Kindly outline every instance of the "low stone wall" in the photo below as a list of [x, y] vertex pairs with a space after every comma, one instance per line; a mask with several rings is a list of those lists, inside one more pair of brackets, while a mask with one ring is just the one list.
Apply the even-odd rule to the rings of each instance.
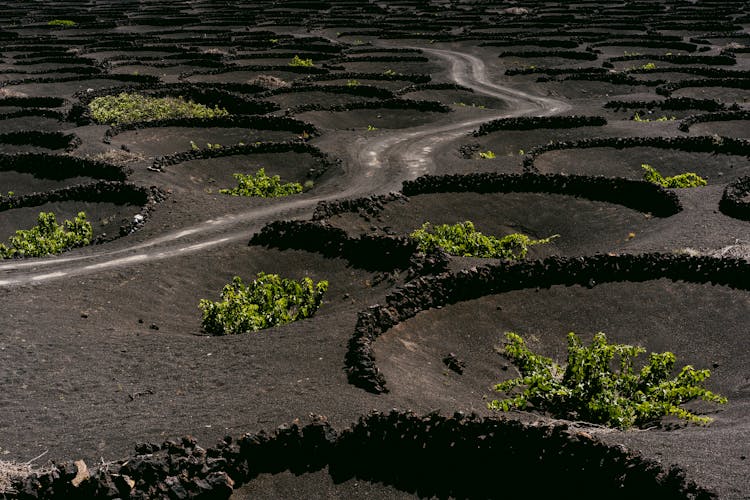
[[122, 167], [111, 164], [68, 155], [58, 155], [38, 153], [28, 153], [4, 154], [0, 153], [0, 171], [13, 171], [32, 174], [37, 177], [61, 180], [81, 176], [105, 180], [122, 181], [126, 180], [126, 173]]
[[557, 150], [593, 148], [609, 148], [622, 149], [634, 147], [649, 147], [663, 149], [673, 149], [691, 152], [708, 152], [718, 154], [728, 154], [745, 156], [750, 155], [750, 141], [743, 139], [738, 139], [726, 137], [708, 136], [697, 136], [695, 137], [608, 137], [588, 138], [571, 141], [559, 141], [536, 147], [529, 151], [523, 161], [523, 166], [526, 171], [537, 171], [534, 165], [535, 158], [544, 153]]
[[319, 162], [320, 166], [314, 173], [313, 178], [319, 177], [326, 170], [339, 162], [331, 158], [316, 147], [302, 141], [298, 141], [276, 142], [265, 142], [242, 145], [236, 145], [210, 149], [191, 150], [155, 158], [150, 169], [160, 171], [165, 167], [192, 160], [224, 157], [228, 156], [271, 153], [284, 153], [289, 152], [310, 154]]
[[[270, 432], [248, 433], [238, 438], [227, 436], [215, 447], [204, 449], [191, 437], [168, 440], [161, 444], [139, 443], [134, 456], [91, 470], [82, 462], [54, 464], [50, 472], [32, 475], [14, 483], [8, 499], [128, 498], [171, 499], [228, 499], [235, 489], [262, 474], [275, 474], [286, 470], [298, 475], [327, 469], [336, 485], [351, 479], [381, 483], [421, 497], [489, 498], [499, 495], [508, 496], [568, 496], [584, 499], [680, 498], [697, 499], [717, 498], [715, 494], [688, 479], [684, 470], [676, 466], [668, 468], [620, 445], [609, 445], [588, 433], [560, 424], [528, 424], [500, 418], [483, 418], [458, 412], [449, 417], [434, 413], [423, 416], [394, 410], [389, 413], [371, 412], [341, 431], [334, 429], [323, 416], [312, 416], [307, 424], [295, 420]], [[533, 486], [523, 479], [531, 476], [539, 478]]]
[[508, 51], [502, 52], [497, 56], [501, 58], [506, 57], [533, 58], [537, 57], [546, 58], [554, 57], [558, 58], [578, 60], [594, 61], [598, 58], [597, 53], [581, 51], [567, 51], [561, 50], [541, 51], [530, 50], [528, 51]]
[[750, 79], [746, 78], [740, 78], [724, 77], [722, 78], [716, 78], [698, 79], [684, 80], [676, 82], [672, 82], [656, 88], [656, 93], [668, 97], [675, 91], [684, 88], [724, 87], [727, 88], [750, 89]]
[[217, 86], [182, 84], [173, 84], [169, 85], [127, 85], [119, 87], [102, 89], [97, 91], [77, 94], [79, 101], [72, 106], [68, 119], [75, 122], [79, 125], [85, 125], [93, 122], [89, 108], [90, 102], [95, 98], [124, 93], [137, 93], [153, 97], [163, 97], [176, 96], [212, 107], [216, 106], [226, 109], [230, 114], [246, 115], [265, 114], [279, 109], [279, 106], [271, 102], [256, 100], [240, 93]]
[[608, 101], [604, 106], [605, 108], [618, 110], [623, 109], [643, 109], [680, 110], [699, 110], [712, 112], [726, 109], [726, 105], [722, 102], [710, 99], [697, 99], [685, 97], [678, 97], [676, 98], [668, 98], [663, 100], [645, 101]]
[[614, 62], [621, 61], [642, 60], [661, 61], [673, 64], [682, 64], [691, 65], [704, 64], [713, 66], [718, 65], [736, 65], [736, 58], [726, 55], [689, 55], [673, 54], [669, 55], [651, 54], [641, 55], [626, 55], [609, 58], [609, 61]]
[[313, 214], [312, 220], [323, 220], [339, 214], [351, 212], [358, 212], [366, 214], [369, 216], [374, 216], [384, 209], [386, 204], [395, 201], [406, 201], [409, 199], [399, 193], [390, 193], [382, 195], [374, 195], [362, 198], [325, 201], [318, 203]]
[[330, 74], [312, 75], [308, 77], [309, 81], [348, 80], [352, 79], [365, 80], [400, 81], [410, 82], [416, 84], [426, 83], [432, 80], [430, 74], [402, 74], [398, 73], [394, 74], [374, 73], [352, 72], [339, 72], [341, 73]]
[[343, 258], [356, 267], [372, 271], [392, 271], [409, 269], [412, 265], [412, 261], [417, 251], [417, 243], [408, 237], [393, 237], [375, 236], [366, 234], [356, 238], [350, 237], [344, 230], [330, 226], [320, 222], [296, 221], [276, 221], [265, 226], [249, 240], [251, 245], [261, 245], [281, 249], [298, 249], [318, 253], [330, 258]]
[[386, 89], [361, 84], [353, 85], [331, 85], [309, 84], [296, 84], [290, 87], [283, 87], [265, 92], [257, 96], [261, 98], [266, 98], [274, 95], [311, 92], [320, 92], [351, 95], [362, 97], [367, 97], [381, 99], [390, 99], [394, 98], [394, 93]]
[[460, 91], [470, 93], [474, 93], [474, 89], [458, 84], [445, 82], [447, 83], [427, 83], [410, 85], [398, 90], [395, 94], [402, 95], [414, 92], [434, 90], [449, 90]]
[[118, 125], [110, 127], [105, 133], [105, 143], [113, 137], [125, 131], [162, 127], [221, 128], [242, 128], [277, 131], [287, 131], [300, 134], [304, 132], [311, 136], [319, 135], [318, 129], [312, 124], [288, 117], [245, 115], [231, 115], [212, 118], [182, 118], [155, 120]]
[[519, 117], [498, 119], [483, 123], [478, 129], [473, 132], [474, 137], [482, 136], [498, 130], [525, 130], [575, 128], [589, 126], [603, 126], [607, 124], [607, 120], [603, 117], [595, 116], [586, 116], [572, 115], [570, 116], [528, 117]]
[[67, 134], [63, 132], [46, 132], [35, 130], [24, 130], [0, 134], [0, 144], [25, 145], [39, 147], [54, 150], [62, 150], [69, 152], [74, 150], [81, 145], [82, 141], [76, 134]]
[[[4, 81], [0, 83], [0, 87], [28, 84], [54, 83], [81, 82], [89, 81], [93, 79], [99, 79], [119, 81], [125, 84], [156, 84], [160, 81], [158, 77], [150, 75], [111, 74], [110, 74], [100, 74], [96, 75], [88, 75], [64, 77], [42, 76], [32, 76], [25, 78]], [[54, 72], [59, 74], [59, 69]]]
[[726, 111], [711, 113], [696, 115], [691, 115], [683, 119], [678, 126], [679, 130], [685, 132], [689, 132], [691, 126], [698, 123], [702, 123], [722, 121], [741, 120], [750, 120], [750, 110], [738, 110], [736, 111]]
[[439, 112], [443, 113], [453, 111], [450, 107], [436, 101], [416, 100], [395, 98], [375, 101], [361, 101], [329, 106], [325, 106], [315, 103], [295, 107], [292, 111], [295, 113], [300, 113], [312, 111], [331, 111], [336, 112], [349, 111], [363, 109], [387, 109], [414, 110], [424, 112]]
[[750, 176], [746, 176], [738, 179], [731, 183], [725, 188], [719, 207], [722, 213], [735, 218], [750, 221]]
[[583, 257], [554, 257], [533, 261], [509, 262], [434, 276], [417, 278], [386, 297], [385, 305], [375, 305], [359, 313], [354, 332], [350, 340], [345, 360], [349, 383], [373, 393], [387, 392], [386, 381], [376, 364], [372, 343], [385, 331], [425, 310], [513, 290], [533, 288], [547, 288], [554, 285], [577, 285], [591, 287], [608, 282], [639, 282], [664, 278], [689, 282], [718, 284], [746, 290], [750, 288], [750, 263], [743, 259], [700, 257], [656, 253], [635, 255], [598, 255]]
[[0, 99], [0, 106], [26, 107], [33, 108], [55, 108], [64, 106], [68, 103], [65, 99], [57, 97], [5, 97]]
[[[155, 187], [148, 188], [125, 182], [109, 181], [100, 181], [91, 183], [78, 184], [73, 186], [44, 192], [10, 197], [0, 196], [0, 212], [18, 208], [39, 206], [48, 203], [72, 200], [86, 202], [106, 202], [123, 205], [127, 204], [140, 207], [139, 216], [127, 221], [119, 227], [119, 236], [124, 236], [142, 227], [157, 204], [166, 198], [166, 193]], [[101, 239], [95, 243], [105, 241]]]
[[619, 178], [598, 177], [575, 175], [526, 173], [520, 174], [476, 173], [437, 176], [427, 175], [403, 183], [402, 193], [407, 196], [430, 193], [453, 192], [471, 192], [484, 193], [507, 192], [537, 192], [562, 194], [600, 201], [615, 203], [660, 217], [666, 217], [678, 213], [682, 208], [676, 193], [648, 182]]

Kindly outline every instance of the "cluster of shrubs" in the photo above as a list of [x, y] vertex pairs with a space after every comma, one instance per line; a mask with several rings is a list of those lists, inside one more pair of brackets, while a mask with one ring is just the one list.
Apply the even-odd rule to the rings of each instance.
[[238, 181], [238, 185], [230, 189], [221, 189], [219, 193], [237, 196], [262, 197], [264, 198], [275, 197], [281, 197], [299, 193], [303, 190], [303, 186], [298, 183], [282, 183], [279, 175], [269, 176], [265, 173], [265, 169], [261, 168], [253, 175], [238, 173], [233, 174], [234, 178]]
[[688, 172], [668, 177], [663, 176], [654, 168], [647, 164], [642, 164], [641, 166], [644, 170], [644, 179], [649, 182], [668, 188], [687, 188], [703, 186], [707, 185], [707, 181], [693, 172]]
[[259, 273], [253, 282], [245, 284], [239, 276], [235, 276], [232, 281], [223, 288], [219, 302], [202, 299], [199, 305], [203, 312], [202, 323], [203, 329], [208, 333], [216, 335], [236, 334], [255, 331], [292, 322], [310, 317], [317, 311], [328, 288], [328, 281], [321, 281], [316, 284], [310, 278], [306, 277], [299, 281], [283, 278], [275, 274]]
[[662, 417], [671, 415], [692, 423], [707, 424], [711, 422], [710, 417], [698, 416], [680, 405], [696, 399], [725, 404], [727, 399], [704, 388], [704, 381], [711, 376], [708, 369], [696, 370], [691, 365], [684, 366], [676, 377], [671, 377], [676, 359], [672, 352], [651, 353], [646, 364], [636, 372], [634, 368], [635, 357], [645, 352], [644, 348], [623, 344], [610, 344], [602, 331], [594, 336], [591, 346], [585, 346], [574, 332], [568, 333], [568, 346], [567, 365], [563, 367], [555, 363], [551, 359], [532, 352], [526, 345], [522, 337], [512, 332], [507, 332], [504, 353], [517, 367], [521, 376], [495, 385], [495, 391], [508, 393], [520, 387], [523, 392], [501, 400], [495, 400], [488, 404], [490, 409], [508, 411], [514, 408], [546, 411], [557, 417], [585, 421], [622, 429], [652, 424]]
[[9, 239], [9, 246], [0, 243], [0, 258], [4, 259], [18, 257], [38, 257], [61, 253], [71, 248], [89, 245], [93, 238], [93, 230], [91, 225], [86, 219], [85, 212], [79, 212], [73, 220], [65, 220], [62, 226], [59, 225], [53, 212], [41, 212], [38, 217], [37, 225], [28, 230], [19, 230]]
[[94, 98], [89, 104], [89, 109], [94, 120], [100, 123], [113, 124], [115, 125], [142, 121], [161, 120], [176, 118], [211, 118], [229, 115], [226, 110], [217, 106], [213, 108], [180, 98], [170, 97], [150, 97], [135, 93], [123, 93], [116, 95], [111, 95]]
[[518, 233], [509, 234], [501, 238], [485, 235], [477, 231], [471, 221], [450, 225], [445, 224], [434, 226], [427, 222], [420, 228], [411, 233], [410, 237], [417, 241], [419, 250], [426, 253], [441, 248], [449, 254], [470, 257], [512, 259], [517, 260], [525, 257], [530, 246], [548, 243], [559, 235], [535, 241], [526, 235]]

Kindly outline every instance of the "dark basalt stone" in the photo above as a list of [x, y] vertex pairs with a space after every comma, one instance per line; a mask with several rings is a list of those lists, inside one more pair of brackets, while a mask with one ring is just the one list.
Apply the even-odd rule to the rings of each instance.
[[80, 138], [74, 134], [68, 134], [61, 132], [45, 132], [34, 130], [25, 130], [0, 134], [0, 143], [16, 145], [24, 145], [40, 147], [53, 150], [64, 150], [68, 152], [75, 150], [82, 142]]
[[[350, 339], [345, 360], [346, 371], [351, 384], [374, 393], [387, 392], [386, 381], [377, 367], [372, 345], [379, 336], [396, 324], [404, 321], [427, 309], [513, 290], [560, 285], [594, 286], [599, 283], [627, 281], [637, 282], [666, 278], [675, 281], [718, 284], [745, 290], [750, 289], [750, 263], [742, 259], [699, 257], [655, 253], [635, 255], [599, 255], [572, 258], [554, 257], [533, 261], [508, 262], [452, 273], [416, 278], [386, 297], [386, 305], [375, 305], [359, 313], [353, 335]], [[750, 178], [745, 178], [744, 190], [750, 185]]]
[[529, 117], [519, 117], [499, 119], [481, 124], [477, 131], [472, 132], [474, 137], [482, 136], [498, 130], [525, 130], [575, 128], [589, 126], [603, 126], [607, 124], [607, 120], [603, 117], [593, 116], [581, 116], [573, 115], [571, 116]]
[[719, 206], [722, 213], [731, 217], [744, 220], [750, 220], [750, 176], [744, 176], [727, 185], [724, 191]]
[[122, 167], [103, 162], [95, 161], [79, 157], [67, 155], [57, 155], [38, 153], [0, 154], [0, 171], [13, 171], [33, 174], [36, 177], [59, 180], [81, 176], [114, 181], [125, 181], [126, 173]]
[[557, 174], [538, 174], [529, 172], [522, 174], [504, 174], [492, 173], [460, 174], [437, 176], [427, 175], [403, 183], [402, 193], [407, 196], [430, 193], [455, 192], [497, 193], [502, 192], [537, 192], [562, 194], [600, 201], [615, 203], [661, 217], [667, 217], [675, 214], [682, 210], [679, 200], [674, 192], [651, 183], [621, 178], [612, 178]]
[[386, 237], [365, 235], [355, 238], [348, 236], [344, 230], [315, 221], [276, 221], [265, 226], [249, 240], [251, 245], [262, 245], [282, 249], [299, 249], [323, 254], [324, 256], [333, 258], [337, 257], [345, 259], [356, 267], [372, 271], [392, 271], [398, 269], [404, 270], [411, 267], [413, 255], [417, 252], [417, 242], [405, 237]]
[[[337, 432], [324, 417], [313, 416], [307, 425], [296, 420], [271, 432], [249, 433], [237, 439], [227, 437], [212, 448], [202, 449], [192, 437], [167, 441], [157, 450], [118, 461], [97, 469], [76, 487], [72, 482], [78, 467], [69, 463], [55, 464], [49, 472], [31, 475], [14, 483], [11, 498], [22, 500], [42, 498], [48, 499], [87, 498], [95, 499], [134, 498], [164, 499], [229, 498], [235, 489], [260, 475], [288, 470], [297, 475], [321, 470], [326, 466], [335, 483], [356, 479], [383, 483], [420, 496], [471, 498], [494, 497], [498, 491], [498, 483], [487, 479], [497, 476], [499, 470], [506, 477], [527, 477], [530, 471], [545, 480], [533, 486], [535, 496], [575, 492], [576, 498], [679, 498], [702, 499], [716, 498], [715, 494], [688, 479], [684, 470], [675, 466], [669, 468], [618, 445], [608, 445], [587, 433], [563, 425], [525, 424], [511, 420], [479, 417], [458, 412], [449, 417], [434, 413], [423, 416], [394, 410], [389, 413], [371, 412], [346, 429]], [[530, 488], [525, 481], [503, 481], [503, 495], [527, 495]]]
[[222, 148], [192, 150], [155, 158], [150, 169], [160, 171], [165, 167], [193, 160], [215, 158], [238, 155], [291, 152], [308, 154], [314, 157], [319, 165], [310, 177], [318, 177], [329, 168], [337, 164], [339, 160], [332, 158], [314, 146], [300, 140], [283, 142], [267, 142], [221, 147]]
[[524, 170], [532, 172], [536, 171], [534, 163], [536, 157], [546, 152], [559, 150], [610, 147], [608, 148], [622, 149], [634, 147], [649, 147], [663, 149], [673, 149], [691, 152], [706, 152], [747, 156], [750, 155], [750, 141], [736, 138], [708, 136], [686, 137], [660, 137], [604, 137], [588, 138], [571, 141], [559, 141], [532, 148], [527, 154], [523, 161]]
[[678, 126], [679, 130], [685, 132], [689, 132], [691, 126], [698, 123], [704, 123], [721, 121], [740, 120], [750, 120], [750, 110], [732, 110], [696, 115], [691, 115], [683, 119]]

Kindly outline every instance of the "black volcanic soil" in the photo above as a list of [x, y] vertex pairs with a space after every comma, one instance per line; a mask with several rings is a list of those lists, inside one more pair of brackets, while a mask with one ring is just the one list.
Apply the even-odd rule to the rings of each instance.
[[[666, 218], [611, 202], [549, 192], [445, 192], [414, 195], [324, 217], [323, 226], [342, 229], [348, 236], [400, 237], [429, 221], [435, 224], [472, 220], [482, 233], [500, 235], [519, 231], [539, 238], [560, 234], [551, 244], [532, 248], [527, 260], [653, 253], [722, 256], [732, 252], [750, 266], [750, 225], [719, 208], [726, 185], [750, 174], [748, 120], [736, 119], [692, 124], [688, 133], [678, 129], [681, 119], [706, 112], [699, 109], [604, 108], [609, 100], [660, 101], [669, 97], [708, 99], [747, 111], [750, 13], [746, 1], [703, 4], [687, 1], [617, 4], [515, 2], [484, 4], [404, 2], [256, 2], [241, 9], [220, 1], [176, 2], [164, 4], [65, 5], [9, 1], [0, 16], [0, 134], [34, 131], [77, 135], [81, 142], [51, 149], [28, 138], [0, 140], [4, 154], [39, 152], [98, 160], [121, 167], [127, 181], [159, 195], [146, 205], [108, 195], [51, 201], [52, 192], [105, 177], [83, 170], [56, 177], [5, 168], [0, 172], [0, 203], [32, 194], [36, 202], [0, 210], [0, 241], [33, 224], [39, 211], [53, 210], [61, 221], [84, 209], [103, 243], [40, 259], [0, 261], [0, 460], [44, 465], [82, 459], [90, 466], [134, 458], [134, 444], [192, 435], [207, 449], [225, 436], [275, 430], [281, 424], [323, 414], [336, 429], [349, 427], [370, 410], [493, 414], [485, 407], [493, 384], [517, 373], [498, 352], [505, 330], [520, 333], [540, 352], [563, 361], [566, 332], [575, 331], [587, 339], [602, 330], [613, 340], [676, 353], [679, 363], [713, 370], [707, 387], [728, 397], [727, 406], [693, 406], [716, 420], [706, 428], [672, 422], [644, 430], [617, 431], [527, 412], [511, 412], [502, 416], [517, 422], [563, 423], [614, 448], [622, 445], [665, 468], [677, 464], [688, 479], [724, 498], [750, 498], [750, 377], [749, 373], [750, 287], [713, 284], [713, 275], [685, 281], [632, 279], [581, 286], [523, 287], [425, 310], [385, 331], [372, 344], [375, 360], [391, 392], [376, 395], [351, 384], [344, 366], [359, 315], [414, 281], [414, 274], [375, 253], [386, 273], [355, 267], [344, 255], [322, 256], [309, 241], [285, 250], [248, 244], [253, 234], [274, 220], [311, 220], [317, 202], [384, 194], [421, 174], [524, 173], [642, 178], [641, 163], [649, 163], [667, 176], [692, 170], [708, 180], [707, 187], [674, 191], [682, 210]], [[95, 125], [72, 106], [96, 90], [152, 89], [178, 82], [199, 84], [192, 92], [213, 103], [272, 103], [263, 113], [294, 118], [314, 125], [321, 134], [314, 137], [272, 129], [143, 126], [106, 138], [107, 126]], [[323, 305], [313, 318], [265, 331], [225, 337], [209, 337], [201, 329], [200, 298], [216, 299], [235, 274], [248, 281], [260, 272], [330, 281]], [[274, 472], [238, 482], [232, 498], [413, 498], [420, 495], [393, 482], [357, 477], [339, 481], [325, 468], [304, 474], [283, 464]], [[641, 146], [556, 149], [526, 160], [529, 151], [552, 142], [611, 137], [704, 137], [743, 139], [735, 153]], [[260, 167], [290, 183], [312, 181], [311, 189], [290, 198], [260, 199], [224, 196], [217, 190], [234, 185], [233, 173], [253, 173]], [[605, 117], [606, 126], [509, 128], [474, 137], [482, 122], [516, 115], [521, 108], [526, 116], [580, 115]], [[345, 85], [352, 80], [395, 93], [396, 100], [306, 89], [310, 85]], [[258, 77], [280, 77], [293, 91], [274, 94], [248, 84]], [[498, 261], [451, 257], [447, 269], [456, 273]], [[467, 364], [462, 375], [448, 369], [442, 360], [451, 351]], [[291, 54], [314, 58], [315, 68], [290, 68]], [[176, 492], [149, 490], [145, 482], [135, 488], [146, 497], [178, 497]], [[54, 18], [78, 20], [75, 29], [53, 29], [45, 23]], [[660, 42], [695, 44], [695, 52], [658, 46]], [[577, 496], [579, 484], [559, 484], [562, 497]], [[644, 118], [676, 117], [665, 122], [632, 120], [636, 111]], [[60, 107], [28, 98], [65, 98]], [[476, 56], [486, 68], [468, 65], [462, 55]], [[138, 214], [142, 219], [121, 236], [120, 229]], [[668, 84], [687, 80], [696, 84], [671, 91]], [[259, 150], [230, 149], [240, 141]], [[0, 498], [26, 498], [9, 489]], [[638, 71], [650, 61], [661, 71]], [[690, 497], [676, 486], [668, 494]], [[451, 85], [471, 82], [475, 91]], [[429, 49], [451, 51], [443, 58]], [[679, 61], [675, 57], [717, 57]], [[493, 150], [495, 159], [478, 157]]]

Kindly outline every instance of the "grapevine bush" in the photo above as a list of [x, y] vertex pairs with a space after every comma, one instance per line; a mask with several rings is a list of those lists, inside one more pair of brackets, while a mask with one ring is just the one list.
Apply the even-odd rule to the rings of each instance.
[[93, 119], [99, 123], [103, 123], [116, 125], [144, 121], [162, 120], [176, 118], [212, 118], [230, 115], [226, 110], [217, 106], [212, 108], [179, 98], [171, 97], [149, 97], [139, 94], [123, 93], [95, 98], [88, 104]]
[[235, 276], [231, 283], [224, 286], [221, 295], [221, 301], [216, 302], [206, 299], [200, 300], [199, 307], [203, 310], [202, 323], [203, 329], [208, 333], [216, 335], [235, 334], [259, 330], [288, 323], [313, 316], [320, 306], [322, 299], [328, 288], [328, 281], [321, 281], [315, 284], [308, 276], [299, 281], [283, 278], [275, 274], [259, 273], [254, 281], [246, 285], [239, 276]]
[[49, 26], [67, 28], [76, 27], [77, 23], [71, 20], [59, 19], [55, 19], [50, 21], [46, 24]]
[[[708, 417], [695, 415], [679, 405], [699, 398], [707, 401], [723, 404], [728, 400], [724, 397], [713, 393], [704, 387], [704, 381], [711, 376], [709, 369], [696, 370], [690, 365], [684, 366], [676, 377], [671, 376], [677, 358], [672, 352], [650, 353], [647, 364], [638, 371], [634, 371], [634, 360], [640, 354], [646, 352], [644, 348], [623, 344], [609, 344], [604, 333], [596, 334], [590, 347], [583, 346], [579, 338], [572, 332], [568, 334], [567, 366], [561, 367], [550, 359], [531, 352], [520, 335], [508, 331], [506, 338], [505, 353], [517, 367], [521, 376], [496, 385], [495, 390], [506, 394], [520, 387], [523, 392], [505, 399], [491, 401], [489, 409], [507, 411], [513, 408], [524, 409], [530, 408], [548, 412], [556, 417], [587, 421], [621, 429], [649, 424], [669, 414], [692, 423], [707, 424], [712, 420]], [[618, 366], [620, 370], [613, 370], [611, 366]]]
[[230, 189], [221, 189], [220, 193], [236, 196], [271, 197], [281, 197], [299, 193], [303, 190], [303, 186], [298, 183], [282, 183], [278, 175], [270, 176], [266, 175], [265, 171], [262, 167], [253, 175], [247, 175], [240, 173], [233, 174], [234, 178], [238, 181], [238, 185]]
[[314, 65], [313, 60], [309, 58], [300, 58], [299, 55], [295, 55], [289, 63], [288, 62], [289, 66], [300, 67], [313, 67]]
[[538, 240], [534, 240], [527, 236], [519, 233], [510, 234], [499, 239], [493, 236], [486, 236], [476, 230], [471, 220], [453, 225], [448, 224], [433, 226], [427, 221], [421, 228], [411, 233], [410, 237], [416, 240], [421, 251], [428, 252], [440, 247], [448, 253], [454, 255], [472, 257], [514, 259], [521, 259], [526, 256], [529, 246], [548, 243], [559, 235], [554, 235], [548, 238]]
[[687, 188], [703, 186], [707, 185], [707, 181], [695, 173], [689, 172], [670, 177], [664, 177], [654, 168], [647, 164], [642, 164], [641, 166], [644, 170], [644, 179], [649, 182], [669, 188]]
[[57, 254], [72, 248], [90, 244], [93, 237], [93, 230], [91, 224], [86, 219], [85, 212], [79, 212], [73, 221], [65, 220], [62, 226], [58, 225], [54, 212], [41, 212], [38, 217], [37, 225], [30, 229], [24, 230], [17, 230], [14, 236], [9, 239], [9, 246], [0, 243], [0, 256], [4, 259], [16, 257], [38, 257], [53, 254]]

